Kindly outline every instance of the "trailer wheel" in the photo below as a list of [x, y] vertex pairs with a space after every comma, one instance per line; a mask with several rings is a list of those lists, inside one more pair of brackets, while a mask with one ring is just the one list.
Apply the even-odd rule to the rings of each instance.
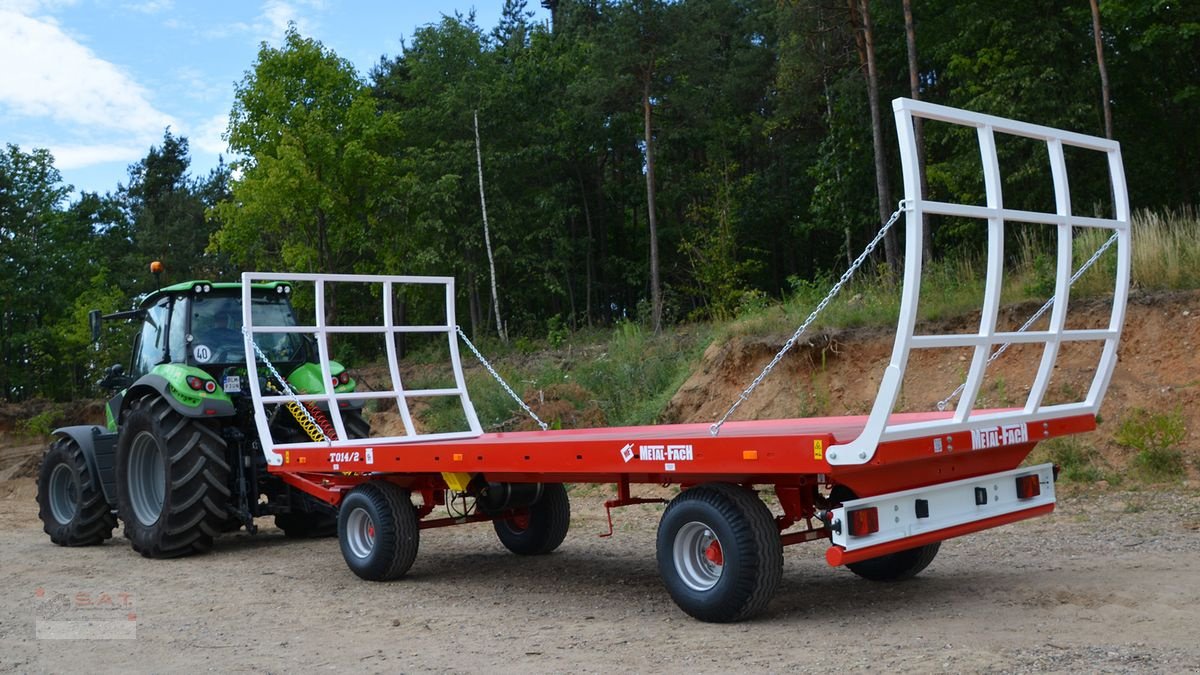
[[[930, 544], [845, 565], [856, 576], [873, 581], [892, 582], [907, 580], [915, 576], [925, 569], [935, 558], [940, 548], [940, 541]], [[830, 495], [831, 502], [840, 503], [855, 499], [856, 495], [842, 484], [833, 488]]]
[[338, 534], [341, 551], [349, 568], [360, 578], [373, 581], [386, 581], [402, 577], [413, 565], [419, 546], [419, 529], [416, 511], [411, 502], [409, 491], [387, 481], [371, 481], [355, 488], [341, 501], [338, 520]]
[[111, 537], [116, 524], [116, 518], [101, 489], [98, 477], [90, 469], [82, 449], [77, 442], [67, 436], [54, 441], [47, 450], [39, 467], [37, 499], [40, 518], [53, 543], [64, 546], [82, 546], [99, 544]]
[[543, 484], [543, 494], [524, 514], [493, 520], [494, 530], [502, 544], [513, 553], [520, 555], [538, 555], [547, 554], [557, 549], [564, 540], [569, 528], [570, 520], [570, 507], [569, 498], [565, 488], [561, 483]]
[[121, 427], [116, 459], [118, 511], [133, 549], [148, 558], [171, 558], [210, 550], [214, 537], [221, 532], [230, 515], [229, 465], [226, 460], [226, 443], [209, 420], [187, 418], [177, 412], [159, 395], [151, 394], [133, 402], [129, 413]]
[[910, 579], [926, 568], [936, 556], [940, 547], [940, 541], [930, 544], [846, 565], [854, 574], [871, 581], [892, 582]]
[[782, 574], [782, 546], [775, 520], [766, 506], [753, 491], [736, 485], [710, 483], [686, 490], [671, 501], [661, 519], [657, 537], [657, 558], [660, 574], [671, 597], [684, 612], [701, 621], [724, 623], [745, 619], [764, 609], [779, 584]]

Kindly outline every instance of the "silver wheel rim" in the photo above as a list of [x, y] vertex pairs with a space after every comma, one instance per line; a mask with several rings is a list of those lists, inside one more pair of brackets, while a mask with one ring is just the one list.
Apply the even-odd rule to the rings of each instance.
[[60, 524], [65, 525], [71, 522], [77, 513], [77, 506], [79, 495], [79, 488], [73, 472], [67, 464], [58, 464], [52, 471], [48, 484], [50, 510], [54, 519]]
[[692, 590], [700, 592], [711, 590], [719, 581], [723, 571], [723, 563], [717, 563], [709, 558], [710, 548], [715, 546], [717, 551], [723, 552], [723, 548], [719, 540], [711, 528], [705, 524], [697, 521], [692, 521], [680, 528], [674, 540], [673, 551], [673, 559], [676, 572], [685, 585]]
[[163, 509], [166, 483], [166, 471], [158, 441], [152, 433], [144, 431], [136, 435], [132, 443], [127, 468], [127, 479], [130, 501], [136, 518], [143, 526], [151, 526], [159, 520]]
[[360, 507], [355, 507], [348, 516], [346, 523], [346, 542], [351, 552], [356, 558], [364, 559], [370, 556], [374, 548], [375, 536], [375, 526], [368, 512]]

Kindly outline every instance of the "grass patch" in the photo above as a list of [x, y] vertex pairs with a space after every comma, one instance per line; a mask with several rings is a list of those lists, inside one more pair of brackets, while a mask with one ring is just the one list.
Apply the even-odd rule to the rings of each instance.
[[1038, 447], [1038, 461], [1032, 463], [1052, 462], [1060, 468], [1059, 479], [1067, 482], [1076, 483], [1094, 483], [1105, 478], [1105, 472], [1099, 452], [1093, 447], [1074, 437], [1058, 437], [1042, 442]]
[[1187, 432], [1180, 409], [1165, 413], [1153, 413], [1136, 407], [1130, 411], [1120, 424], [1114, 438], [1117, 443], [1136, 452], [1131, 462], [1145, 478], [1152, 480], [1168, 480], [1182, 476], [1185, 472], [1183, 452], [1176, 446], [1185, 439]]
[[[1200, 288], [1200, 214], [1192, 207], [1175, 210], [1136, 212], [1132, 219], [1132, 282], [1138, 288], [1159, 290]], [[949, 253], [924, 265], [920, 303], [920, 320], [936, 321], [979, 311], [986, 261], [980, 253]], [[899, 312], [901, 284], [881, 265], [864, 267], [848, 282], [815, 322], [813, 328], [895, 325]], [[728, 325], [717, 329], [719, 340], [738, 335], [792, 332], [823, 299], [837, 278], [827, 274], [811, 280], [791, 279], [791, 290], [781, 303], [760, 308], [752, 307]], [[1004, 304], [1048, 300], [1054, 293], [1054, 243], [1023, 232], [1009, 248], [1001, 296]], [[1101, 297], [1112, 293], [1117, 259], [1114, 245], [1072, 286], [1071, 298]], [[1074, 269], [1079, 269], [1112, 234], [1108, 230], [1078, 229], [1073, 244]]]

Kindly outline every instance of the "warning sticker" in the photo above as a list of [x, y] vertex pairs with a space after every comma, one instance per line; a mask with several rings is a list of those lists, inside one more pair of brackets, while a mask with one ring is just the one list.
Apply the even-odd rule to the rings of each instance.
[[823, 441], [818, 439], [813, 441], [813, 456], [814, 460], [822, 460], [824, 452], [823, 447]]

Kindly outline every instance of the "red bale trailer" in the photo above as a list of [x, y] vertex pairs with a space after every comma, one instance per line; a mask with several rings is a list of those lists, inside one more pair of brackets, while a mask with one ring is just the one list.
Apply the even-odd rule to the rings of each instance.
[[[267, 469], [291, 486], [338, 508], [338, 538], [347, 565], [361, 578], [380, 581], [403, 577], [414, 561], [422, 529], [491, 520], [501, 542], [515, 554], [545, 554], [560, 546], [570, 526], [570, 507], [565, 483], [612, 483], [617, 488], [608, 508], [660, 500], [635, 497], [638, 485], [675, 485], [683, 488], [662, 513], [657, 539], [657, 563], [668, 593], [685, 612], [699, 620], [721, 622], [748, 618], [768, 605], [782, 574], [783, 546], [812, 541], [826, 542], [826, 560], [875, 581], [911, 578], [932, 562], [942, 540], [1049, 513], [1055, 506], [1054, 466], [1020, 466], [1039, 441], [1092, 430], [1115, 364], [1130, 275], [1129, 205], [1117, 142], [906, 99], [894, 101], [906, 195], [892, 223], [903, 213], [905, 254], [901, 306], [893, 353], [885, 365], [874, 406], [866, 416], [725, 422], [612, 428], [483, 433], [468, 394], [459, 357], [453, 278], [432, 277], [247, 273], [242, 277], [245, 342], [249, 391]], [[923, 264], [923, 230], [932, 216], [977, 224], [986, 241], [986, 272], [978, 329], [962, 334], [916, 333]], [[1055, 242], [1054, 295], [1041, 322], [1006, 331], [999, 319], [1006, 229], [1020, 225], [1049, 227]], [[914, 124], [916, 118], [959, 126], [977, 137], [985, 203], [947, 203], [921, 197]], [[1091, 228], [1112, 236], [1088, 264], [1115, 243], [1115, 280], [1107, 325], [1079, 328], [1068, 322], [1069, 297], [1077, 232]], [[1055, 204], [1044, 212], [1006, 208], [997, 141], [1015, 137], [1045, 146]], [[925, 412], [896, 412], [912, 350], [942, 350], [956, 355], [964, 375], [956, 403]], [[258, 343], [274, 332], [316, 336], [325, 390], [297, 392], [288, 386]], [[1012, 343], [1037, 356], [1036, 372], [1017, 406], [977, 409], [988, 365]], [[387, 383], [338, 393], [329, 346], [347, 340], [378, 340], [388, 356]], [[1072, 206], [1065, 149], [1098, 153], [1110, 179], [1111, 213], [1084, 217]], [[265, 282], [287, 282], [312, 301], [307, 319], [288, 326], [255, 324], [250, 307], [250, 290]], [[1059, 353], [1073, 342], [1094, 345], [1090, 385], [1073, 400], [1049, 400]], [[409, 388], [401, 374], [401, 342], [419, 338], [437, 346], [449, 363], [443, 383]], [[345, 410], [395, 408], [401, 428], [394, 435], [360, 438], [347, 431]], [[355, 297], [357, 312], [377, 315], [371, 324], [342, 325], [332, 320], [325, 301], [336, 285], [339, 298]], [[445, 312], [433, 323], [406, 322], [403, 299], [420, 294], [444, 301]], [[423, 429], [412, 412], [415, 404], [455, 410], [461, 429]], [[286, 408], [307, 424], [308, 440], [273, 438], [272, 416]], [[778, 499], [775, 512], [759, 496], [766, 489]], [[730, 409], [751, 395], [761, 376]], [[452, 507], [449, 516], [435, 515], [438, 506]], [[858, 262], [829, 295], [835, 295]]]

